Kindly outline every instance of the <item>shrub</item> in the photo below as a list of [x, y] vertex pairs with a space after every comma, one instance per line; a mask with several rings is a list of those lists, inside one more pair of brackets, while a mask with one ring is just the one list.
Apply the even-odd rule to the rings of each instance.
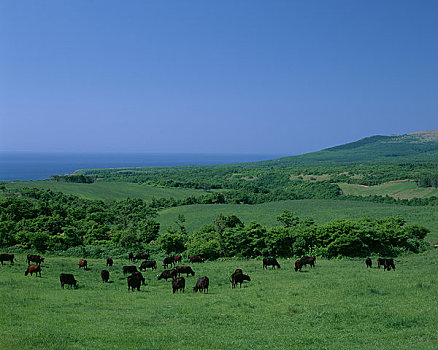
[[186, 236], [178, 233], [166, 233], [160, 236], [159, 235], [157, 242], [162, 250], [166, 252], [166, 254], [175, 253], [179, 253], [184, 252], [185, 248], [184, 244], [186, 240]]

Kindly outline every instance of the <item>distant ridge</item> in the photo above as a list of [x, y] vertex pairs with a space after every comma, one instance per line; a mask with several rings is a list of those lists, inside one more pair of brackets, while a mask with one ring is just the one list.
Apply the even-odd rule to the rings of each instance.
[[377, 135], [364, 138], [357, 141], [329, 148], [319, 151], [296, 156], [285, 157], [269, 161], [260, 162], [257, 164], [266, 165], [281, 165], [285, 166], [304, 165], [312, 166], [328, 164], [336, 164], [382, 162], [389, 163], [412, 162], [438, 162], [438, 130], [431, 130], [429, 131], [422, 131], [401, 135], [393, 135], [389, 136]]

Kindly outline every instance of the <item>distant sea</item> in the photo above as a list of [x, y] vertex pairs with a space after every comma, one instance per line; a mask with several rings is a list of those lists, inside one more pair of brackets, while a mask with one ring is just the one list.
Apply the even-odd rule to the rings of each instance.
[[79, 169], [102, 168], [129, 167], [181, 166], [184, 165], [205, 165], [235, 163], [253, 162], [278, 158], [285, 155], [253, 154], [156, 154], [152, 153], [144, 154], [135, 153], [131, 154], [85, 153], [30, 153], [18, 152], [16, 153], [4, 152], [0, 154], [0, 181], [8, 181], [19, 180], [24, 181], [49, 179], [53, 175], [63, 175], [70, 174]]

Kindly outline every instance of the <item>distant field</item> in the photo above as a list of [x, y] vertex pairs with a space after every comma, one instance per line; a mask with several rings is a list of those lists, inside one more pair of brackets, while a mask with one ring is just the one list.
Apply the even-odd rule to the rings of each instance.
[[395, 181], [373, 186], [366, 186], [354, 184], [338, 183], [344, 194], [349, 195], [356, 195], [360, 196], [377, 195], [383, 196], [388, 195], [395, 198], [405, 199], [422, 198], [433, 196], [438, 196], [438, 189], [434, 188], [418, 188], [414, 181]]
[[428, 240], [438, 241], [438, 207], [411, 207], [393, 204], [387, 204], [353, 201], [331, 200], [293, 200], [250, 205], [221, 205], [217, 204], [211, 205], [194, 205], [171, 208], [161, 211], [158, 219], [161, 224], [162, 233], [174, 223], [179, 213], [186, 217], [186, 226], [190, 232], [198, 230], [201, 226], [211, 223], [214, 218], [221, 213], [225, 215], [236, 215], [247, 224], [252, 221], [256, 221], [264, 225], [271, 226], [279, 225], [275, 218], [285, 209], [296, 212], [301, 217], [313, 217], [317, 223], [325, 223], [334, 219], [358, 219], [365, 216], [375, 218], [401, 215], [411, 224], [415, 223], [423, 225], [430, 229], [432, 233], [428, 236]]
[[206, 193], [205, 191], [193, 189], [170, 188], [150, 187], [133, 183], [113, 182], [98, 182], [90, 184], [82, 184], [48, 181], [31, 181], [27, 182], [10, 182], [6, 184], [7, 188], [11, 190], [23, 187], [34, 187], [42, 189], [49, 189], [54, 191], [58, 191], [88, 199], [101, 200], [111, 199], [118, 200], [128, 198], [139, 198], [150, 201], [153, 197], [158, 198], [168, 198], [172, 197], [176, 199], [181, 199], [190, 196], [199, 196]]
[[[412, 255], [396, 259], [396, 270], [386, 272], [378, 268], [366, 269], [363, 259], [345, 260], [317, 260], [315, 268], [304, 268], [302, 273], [292, 271], [292, 260], [279, 260], [282, 269], [263, 270], [261, 260], [236, 260], [216, 261], [192, 265], [197, 275], [186, 277], [186, 293], [172, 294], [170, 281], [157, 281], [156, 274], [162, 270], [145, 272], [146, 284], [139, 292], [128, 292], [125, 278], [121, 272], [123, 266], [130, 263], [126, 260], [116, 260], [110, 271], [110, 284], [101, 283], [100, 271], [105, 268], [104, 259], [88, 259], [90, 271], [77, 270], [78, 258], [47, 256], [42, 268], [42, 278], [24, 276], [26, 265], [24, 255], [19, 255], [15, 265], [0, 265], [1, 322], [0, 333], [0, 350], [29, 349], [88, 349], [269, 349], [362, 349], [407, 349], [437, 349], [438, 300], [436, 296], [437, 275], [436, 268], [438, 261], [436, 251], [416, 256]], [[245, 282], [241, 288], [232, 289], [228, 278], [237, 267], [251, 276], [251, 282]], [[74, 274], [79, 283], [79, 289], [61, 289], [59, 279], [60, 272]], [[210, 278], [209, 294], [195, 294], [191, 291], [198, 278], [205, 275]]]

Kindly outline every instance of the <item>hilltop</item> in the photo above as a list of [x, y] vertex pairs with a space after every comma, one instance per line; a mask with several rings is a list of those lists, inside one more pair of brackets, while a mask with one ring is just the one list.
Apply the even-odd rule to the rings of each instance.
[[285, 157], [269, 161], [259, 162], [257, 164], [270, 165], [277, 165], [288, 166], [303, 165], [308, 166], [329, 164], [333, 163], [337, 164], [354, 163], [387, 162], [392, 163], [418, 161], [434, 162], [438, 161], [438, 130], [431, 131], [423, 131], [400, 135], [393, 135], [389, 136], [379, 135], [364, 138], [357, 141], [329, 148], [319, 151], [296, 156]]

